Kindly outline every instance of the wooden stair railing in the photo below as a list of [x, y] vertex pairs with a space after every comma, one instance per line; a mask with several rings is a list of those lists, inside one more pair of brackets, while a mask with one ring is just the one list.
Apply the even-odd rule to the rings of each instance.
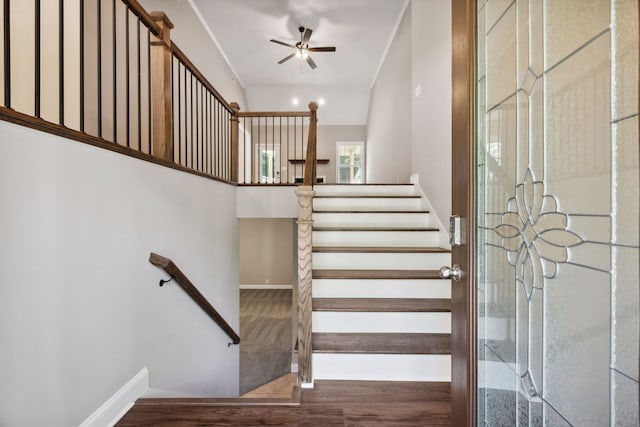
[[239, 344], [241, 339], [240, 337], [218, 312], [199, 291], [180, 269], [176, 266], [172, 260], [152, 252], [149, 258], [149, 262], [154, 265], [163, 268], [171, 277], [205, 312], [232, 340], [234, 344]]

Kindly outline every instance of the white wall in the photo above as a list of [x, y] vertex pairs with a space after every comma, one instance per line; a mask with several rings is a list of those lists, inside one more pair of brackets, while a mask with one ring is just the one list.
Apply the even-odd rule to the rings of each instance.
[[223, 97], [228, 102], [238, 102], [242, 110], [247, 110], [247, 102], [244, 88], [239, 83], [217, 47], [201, 23], [198, 17], [187, 0], [139, 0], [140, 4], [149, 12], [157, 11], [164, 12], [175, 26], [171, 31], [171, 38]]
[[410, 5], [401, 22], [371, 92], [367, 125], [366, 164], [367, 183], [408, 183], [411, 171], [411, 12]]
[[239, 220], [239, 277], [240, 285], [271, 285], [276, 286], [297, 284], [297, 225], [295, 220], [290, 218], [248, 218]]
[[[412, 126], [411, 169], [413, 173], [418, 173], [420, 186], [429, 199], [432, 209], [442, 224], [448, 224], [448, 217], [451, 212], [451, 44], [451, 2], [439, 0], [412, 0], [411, 7], [412, 35], [412, 85], [414, 92], [412, 99]], [[421, 86], [421, 94], [415, 97], [415, 89]]]
[[366, 142], [367, 131], [365, 126], [317, 126], [317, 159], [329, 159], [329, 164], [318, 164], [317, 171], [317, 175], [327, 177], [327, 183], [336, 183], [336, 168], [337, 164], [336, 153], [336, 142]]
[[237, 189], [237, 218], [297, 218], [298, 214], [297, 209], [298, 205], [296, 193], [297, 186], [239, 186]]
[[408, 182], [410, 175], [418, 173], [420, 186], [428, 198], [432, 209], [442, 224], [447, 224], [451, 209], [451, 7], [450, 1], [436, 0], [411, 0], [382, 66], [377, 81], [372, 89], [367, 132], [367, 182]]
[[3, 278], [0, 293], [0, 365], [3, 371], [0, 386], [0, 426], [72, 426], [80, 423], [145, 366], [149, 367], [151, 387], [202, 395], [232, 396], [238, 393], [238, 347], [227, 347], [228, 338], [175, 283], [158, 288], [158, 280], [168, 276], [147, 261], [151, 250], [172, 258], [237, 331], [239, 327], [238, 264], [238, 226], [234, 187], [0, 121], [0, 225], [0, 269]]

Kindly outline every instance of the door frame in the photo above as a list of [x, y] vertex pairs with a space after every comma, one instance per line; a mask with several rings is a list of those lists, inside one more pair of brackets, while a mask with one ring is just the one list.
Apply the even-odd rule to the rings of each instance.
[[459, 247], [452, 248], [452, 264], [458, 264], [463, 272], [460, 282], [452, 282], [452, 319], [451, 352], [452, 373], [451, 384], [451, 420], [453, 426], [473, 426], [477, 424], [476, 394], [477, 386], [476, 363], [477, 355], [476, 270], [476, 250], [475, 139], [475, 112], [476, 0], [452, 0], [452, 215], [457, 215], [465, 220], [464, 235], [466, 243]]

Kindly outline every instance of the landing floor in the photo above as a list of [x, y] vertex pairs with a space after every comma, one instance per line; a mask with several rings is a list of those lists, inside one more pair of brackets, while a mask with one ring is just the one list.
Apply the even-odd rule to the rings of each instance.
[[318, 381], [313, 390], [302, 390], [299, 405], [291, 406], [260, 405], [254, 406], [222, 406], [213, 399], [193, 399], [189, 401], [182, 399], [174, 403], [170, 401], [136, 404], [116, 426], [256, 426], [260, 425], [285, 426], [450, 426], [450, 383], [388, 382], [338, 381]]

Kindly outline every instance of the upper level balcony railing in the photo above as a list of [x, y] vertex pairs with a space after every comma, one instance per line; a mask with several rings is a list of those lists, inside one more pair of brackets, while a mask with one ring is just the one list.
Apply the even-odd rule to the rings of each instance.
[[172, 22], [161, 12], [148, 13], [134, 0], [2, 0], [0, 15], [0, 57], [2, 61], [0, 68], [0, 118], [177, 169], [233, 184], [261, 185], [311, 183], [315, 181], [316, 106], [313, 102], [307, 112], [241, 112], [237, 104], [226, 101], [210, 81], [215, 81], [216, 76], [205, 77], [170, 38]]

